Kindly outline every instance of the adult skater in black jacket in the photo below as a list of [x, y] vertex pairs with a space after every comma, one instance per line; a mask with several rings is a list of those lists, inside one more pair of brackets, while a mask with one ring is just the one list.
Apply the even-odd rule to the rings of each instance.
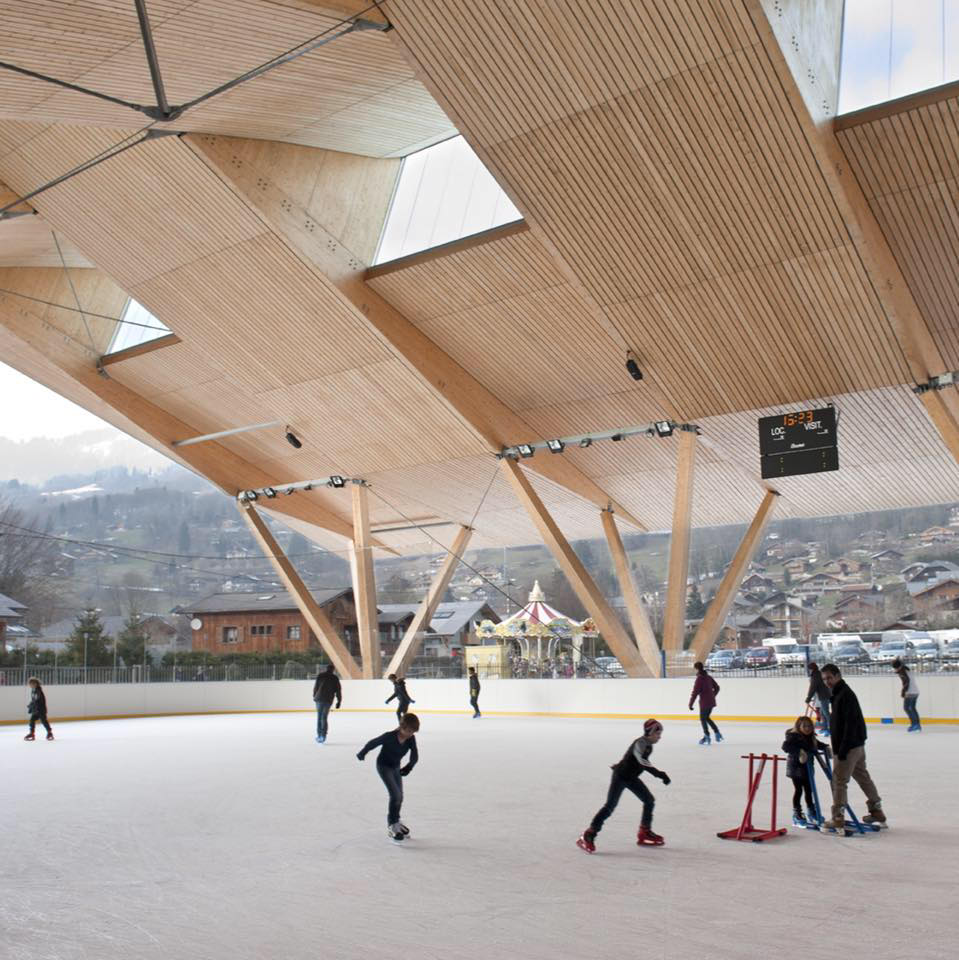
[[[387, 788], [389, 797], [387, 823], [389, 837], [396, 842], [402, 842], [411, 832], [400, 820], [403, 792], [402, 778], [408, 775], [418, 761], [418, 752], [415, 735], [420, 725], [417, 715], [408, 713], [401, 720], [398, 729], [389, 731], [369, 741], [357, 754], [357, 758], [362, 761], [367, 753], [378, 746], [382, 747], [375, 763], [377, 772]], [[400, 766], [401, 761], [408, 751], [411, 757], [404, 766]]]
[[402, 720], [402, 718], [407, 712], [410, 704], [415, 702], [408, 694], [405, 683], [405, 678], [398, 678], [396, 674], [391, 674], [387, 677], [393, 684], [393, 692], [384, 703], [388, 703], [397, 698], [397, 705], [396, 712], [398, 720]]
[[342, 704], [342, 690], [340, 681], [334, 671], [333, 665], [329, 664], [324, 672], [317, 674], [313, 690], [313, 699], [316, 703], [317, 713], [317, 727], [316, 742], [324, 743], [328, 734], [328, 718], [329, 712], [335, 699], [337, 710]]
[[50, 741], [54, 739], [51, 726], [48, 721], [45, 695], [39, 680], [35, 677], [30, 677], [27, 684], [31, 689], [31, 698], [27, 708], [29, 716], [29, 731], [23, 740], [30, 741], [35, 741], [35, 727], [38, 722], [44, 726], [47, 732], [46, 740]]
[[478, 700], [481, 688], [480, 683], [475, 667], [470, 667], [468, 671], [469, 683], [470, 703], [474, 710], [473, 718], [478, 718], [482, 716], [478, 706]]
[[591, 823], [577, 842], [578, 847], [590, 853], [595, 852], [595, 838], [606, 820], [615, 809], [624, 790], [628, 790], [638, 797], [643, 804], [641, 824], [637, 836], [637, 845], [662, 845], [665, 839], [652, 831], [651, 826], [655, 801], [653, 795], [640, 779], [642, 773], [647, 772], [667, 785], [671, 782], [669, 776], [652, 765], [648, 760], [654, 745], [661, 737], [663, 725], [654, 719], [649, 719], [645, 722], [643, 736], [635, 740], [618, 763], [612, 766], [613, 771], [606, 802], [594, 817]]

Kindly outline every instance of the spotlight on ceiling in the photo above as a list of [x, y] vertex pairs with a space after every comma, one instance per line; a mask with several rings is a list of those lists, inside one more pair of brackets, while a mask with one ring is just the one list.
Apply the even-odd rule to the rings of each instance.
[[295, 449], [302, 449], [302, 442], [288, 426], [284, 437], [290, 445]]
[[643, 379], [643, 375], [637, 362], [632, 352], [627, 350], [627, 358], [625, 364], [627, 371], [634, 380], [639, 381]]
[[263, 489], [264, 495], [269, 499], [276, 498], [277, 494], [276, 488], [268, 487]]
[[254, 490], [247, 490], [243, 495], [243, 499], [250, 502], [255, 502], [258, 498], [258, 493]]
[[617, 433], [612, 435], [610, 439], [614, 442], [618, 442], [623, 441], [624, 437], [622, 433]]
[[659, 421], [655, 423], [655, 429], [658, 436], [663, 437], [670, 436], [673, 432], [673, 424], [669, 421]]
[[535, 452], [531, 444], [518, 444], [517, 450], [522, 458], [529, 458], [533, 457]]
[[556, 439], [547, 441], [547, 446], [551, 453], [557, 454], [562, 452], [565, 448], [565, 443], [561, 440]]
[[295, 488], [290, 487], [283, 490], [283, 492], [286, 496], [290, 496], [296, 492]]
[[583, 437], [579, 442], [579, 446], [582, 448], [587, 448], [591, 446], [593, 442], [592, 438], [588, 437]]
[[343, 488], [345, 485], [345, 481], [343, 477], [337, 475], [335, 476], [331, 476], [329, 480], [329, 485], [334, 488]]

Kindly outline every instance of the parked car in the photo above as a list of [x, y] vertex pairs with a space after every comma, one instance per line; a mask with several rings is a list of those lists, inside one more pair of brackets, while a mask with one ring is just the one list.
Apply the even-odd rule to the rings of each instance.
[[933, 638], [925, 639], [918, 638], [913, 641], [917, 660], [922, 661], [934, 661], [940, 657], [940, 649], [938, 644]]
[[626, 675], [625, 670], [616, 658], [611, 656], [602, 656], [596, 658], [594, 662], [599, 671], [599, 676], [620, 677]]
[[770, 644], [765, 644], [773, 649], [775, 653], [778, 665], [783, 666], [803, 666], [807, 663], [806, 647], [795, 642], [776, 641]]
[[876, 661], [880, 663], [889, 663], [896, 659], [900, 659], [905, 662], [916, 662], [917, 658], [914, 645], [911, 640], [903, 639], [883, 640], [876, 657]]
[[724, 670], [741, 668], [744, 664], [740, 651], [731, 649], [714, 650], [708, 657], [706, 663], [707, 670]]
[[831, 660], [838, 665], [844, 665], [860, 663], [870, 663], [871, 659], [868, 653], [860, 643], [853, 643], [849, 644], [839, 644], [833, 650]]
[[777, 665], [777, 657], [775, 651], [770, 647], [757, 647], [746, 650], [745, 666], [749, 668], [769, 668]]
[[947, 670], [955, 670], [959, 669], [959, 639], [948, 641], [944, 646], [942, 652], [942, 669]]

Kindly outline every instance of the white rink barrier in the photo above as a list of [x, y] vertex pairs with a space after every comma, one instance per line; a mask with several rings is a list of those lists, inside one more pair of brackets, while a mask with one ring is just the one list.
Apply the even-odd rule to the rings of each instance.
[[[45, 688], [51, 721], [186, 714], [312, 710], [312, 680], [279, 680], [124, 684], [54, 685]], [[631, 679], [599, 680], [483, 680], [479, 707], [487, 715], [611, 718], [656, 717], [673, 719], [698, 717], [687, 710], [692, 678], [660, 680]], [[802, 678], [718, 678], [721, 685], [715, 717], [718, 721], [788, 722], [803, 711], [806, 683]], [[904, 722], [899, 680], [894, 676], [850, 677], [868, 722]], [[415, 702], [413, 712], [470, 714], [467, 680], [410, 680], [408, 685]], [[920, 675], [919, 711], [924, 723], [959, 723], [959, 676]], [[344, 681], [343, 710], [390, 713], [395, 704], [383, 703], [393, 688], [386, 680]], [[26, 723], [29, 692], [25, 686], [0, 686], [0, 723]]]

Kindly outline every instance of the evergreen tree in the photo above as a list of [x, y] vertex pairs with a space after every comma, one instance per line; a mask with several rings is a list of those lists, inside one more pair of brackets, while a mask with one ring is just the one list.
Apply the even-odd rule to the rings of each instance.
[[187, 525], [186, 521], [182, 521], [179, 527], [178, 540], [178, 551], [182, 556], [186, 556], [190, 554], [191, 542], [189, 526]]
[[77, 617], [77, 622], [67, 642], [66, 660], [77, 665], [100, 666], [112, 664], [112, 648], [108, 645], [110, 638], [105, 634], [98, 610], [89, 607]]
[[142, 619], [138, 610], [131, 606], [130, 612], [124, 623], [117, 639], [117, 651], [124, 664], [128, 666], [149, 662], [150, 658], [147, 648], [149, 637], [142, 625]]
[[705, 616], [706, 608], [699, 591], [698, 587], [694, 584], [688, 596], [686, 607], [686, 618], [692, 620], [697, 620], [701, 619]]

